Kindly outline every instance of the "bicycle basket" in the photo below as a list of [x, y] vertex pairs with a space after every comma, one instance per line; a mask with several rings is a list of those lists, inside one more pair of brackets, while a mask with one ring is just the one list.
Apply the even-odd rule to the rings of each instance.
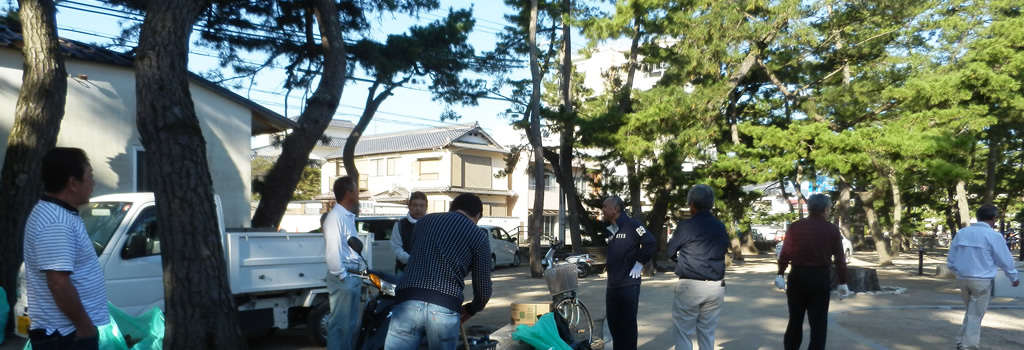
[[569, 263], [564, 263], [562, 264], [557, 264], [552, 268], [544, 271], [544, 278], [548, 286], [551, 295], [555, 295], [578, 289], [577, 265]]

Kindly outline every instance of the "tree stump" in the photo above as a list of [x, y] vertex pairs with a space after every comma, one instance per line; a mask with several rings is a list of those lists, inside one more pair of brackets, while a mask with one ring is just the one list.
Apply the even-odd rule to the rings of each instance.
[[876, 292], [881, 291], [880, 285], [878, 279], [876, 270], [874, 269], [855, 267], [847, 267], [847, 283], [851, 292]]

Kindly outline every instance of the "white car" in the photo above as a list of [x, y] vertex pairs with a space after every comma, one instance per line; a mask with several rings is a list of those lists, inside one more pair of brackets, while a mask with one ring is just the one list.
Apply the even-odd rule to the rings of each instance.
[[[391, 232], [395, 224], [405, 216], [360, 216], [355, 219], [357, 231], [374, 237], [371, 244], [372, 250], [372, 265], [374, 269], [387, 272], [394, 271], [396, 258], [390, 244]], [[510, 236], [502, 227], [490, 225], [477, 225], [480, 229], [485, 231], [490, 238], [490, 246], [492, 253], [492, 271], [495, 265], [519, 266], [522, 259], [516, 239]]]
[[498, 226], [486, 225], [478, 225], [478, 227], [488, 233], [490, 240], [490, 246], [492, 254], [492, 269], [498, 265], [509, 265], [515, 267], [520, 265], [522, 259], [516, 238], [511, 237], [504, 229]]
[[[852, 248], [852, 244], [850, 240], [849, 240], [844, 236], [842, 236], [842, 242], [845, 258], [846, 256], [846, 262], [848, 265], [851, 261]], [[782, 250], [783, 244], [782, 240], [776, 245], [774, 254], [776, 260], [778, 260]]]

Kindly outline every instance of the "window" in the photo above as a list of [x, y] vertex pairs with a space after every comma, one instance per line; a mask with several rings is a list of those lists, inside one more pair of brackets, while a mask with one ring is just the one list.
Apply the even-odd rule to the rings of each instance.
[[[369, 175], [369, 171], [371, 171], [371, 167], [370, 166], [369, 161], [364, 159], [365, 160], [358, 160], [354, 162], [356, 169], [357, 172], [362, 175], [365, 174], [365, 175]], [[342, 166], [342, 169], [344, 169], [344, 166]]]
[[431, 201], [429, 209], [428, 207], [428, 212], [446, 212], [447, 210], [447, 201], [443, 200], [436, 200]]
[[387, 174], [388, 176], [392, 176], [396, 175], [396, 167], [398, 158], [397, 157], [393, 157], [391, 158], [387, 158]]
[[152, 190], [150, 183], [148, 174], [145, 163], [145, 150], [138, 146], [135, 150], [135, 192], [151, 192]]
[[452, 185], [461, 187], [491, 189], [492, 187], [493, 172], [490, 158], [486, 157], [453, 154], [452, 163]]
[[121, 253], [122, 258], [129, 259], [147, 256], [158, 255], [161, 253], [159, 232], [157, 228], [156, 219], [156, 211], [155, 207], [145, 209], [141, 212], [133, 225], [129, 230], [128, 239]]
[[485, 212], [485, 215], [494, 216], [508, 216], [507, 210], [507, 206], [504, 204], [490, 204], [490, 210], [489, 212]]
[[369, 176], [365, 174], [360, 174], [359, 177], [358, 185], [358, 189], [361, 191], [367, 191], [368, 189], [368, 178]]
[[[546, 173], [544, 179], [545, 187], [545, 191], [555, 191], [557, 188], [557, 182], [554, 175]], [[534, 181], [532, 175], [529, 181], [529, 189], [534, 190], [536, 189], [536, 185]]]
[[438, 180], [439, 159], [422, 159], [417, 162], [417, 168], [418, 176], [419, 180]]

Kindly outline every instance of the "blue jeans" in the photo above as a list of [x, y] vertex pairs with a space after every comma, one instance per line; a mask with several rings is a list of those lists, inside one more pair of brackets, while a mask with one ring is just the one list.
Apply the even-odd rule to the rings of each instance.
[[444, 307], [429, 303], [413, 300], [407, 300], [395, 306], [389, 328], [385, 346], [385, 350], [416, 350], [425, 335], [431, 350], [448, 350], [455, 349], [457, 345], [460, 331], [459, 324], [459, 313]]
[[329, 294], [330, 310], [330, 317], [328, 322], [327, 349], [332, 350], [347, 350], [355, 348], [356, 341], [359, 331], [361, 316], [361, 291], [362, 283], [359, 276], [349, 274], [344, 279], [340, 279], [336, 276], [328, 274], [326, 281]]

